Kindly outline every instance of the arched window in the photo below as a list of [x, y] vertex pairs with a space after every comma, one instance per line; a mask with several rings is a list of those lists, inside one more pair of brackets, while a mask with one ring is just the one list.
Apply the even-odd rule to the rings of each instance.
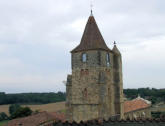
[[108, 52], [106, 55], [106, 58], [107, 66], [110, 66], [110, 57]]
[[87, 60], [87, 55], [88, 54], [84, 53], [82, 55], [82, 62], [86, 62]]

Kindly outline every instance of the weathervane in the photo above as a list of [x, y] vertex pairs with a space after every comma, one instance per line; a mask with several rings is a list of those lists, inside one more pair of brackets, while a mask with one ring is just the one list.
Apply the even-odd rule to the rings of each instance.
[[93, 14], [93, 0], [91, 0], [90, 6], [91, 10], [91, 17]]
[[116, 45], [116, 41], [114, 41], [114, 45]]

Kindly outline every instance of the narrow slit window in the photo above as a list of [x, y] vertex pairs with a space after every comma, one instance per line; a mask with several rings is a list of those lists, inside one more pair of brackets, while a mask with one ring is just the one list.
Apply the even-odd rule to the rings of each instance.
[[107, 66], [110, 66], [110, 56], [108, 52], [106, 55]]
[[87, 60], [87, 55], [88, 54], [84, 53], [82, 55], [82, 62], [86, 62]]

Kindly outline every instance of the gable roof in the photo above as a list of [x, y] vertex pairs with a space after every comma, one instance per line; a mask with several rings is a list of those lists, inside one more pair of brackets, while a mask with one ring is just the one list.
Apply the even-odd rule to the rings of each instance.
[[[64, 113], [53, 112], [49, 112], [43, 111], [45, 112], [41, 112], [37, 114], [26, 117], [15, 119], [8, 122], [7, 126], [19, 126], [19, 124], [22, 124], [24, 126], [38, 126], [38, 125], [52, 120], [53, 121], [58, 120], [65, 121], [65, 117], [66, 118]], [[124, 113], [128, 113], [129, 112], [138, 110], [147, 108], [151, 106], [151, 103], [148, 101], [142, 98], [139, 97], [135, 99], [130, 101], [125, 101], [124, 104]]]
[[82, 37], [81, 40], [80, 44], [74, 49], [70, 52], [72, 53], [82, 51], [92, 50], [99, 49], [109, 51], [111, 51], [107, 46], [103, 38], [97, 25], [95, 20], [94, 16], [91, 15], [88, 20], [86, 26]]
[[148, 101], [142, 98], [139, 97], [135, 99], [130, 101], [125, 101], [124, 104], [124, 113], [125, 113], [137, 110], [147, 108], [151, 106], [151, 103]]
[[8, 122], [7, 126], [20, 126], [18, 125], [22, 124], [22, 126], [37, 126], [42, 123], [49, 121], [58, 120], [63, 120], [64, 122], [65, 118], [65, 115], [61, 113], [52, 112], [52, 113], [44, 111], [45, 112], [43, 112], [33, 115], [26, 117], [15, 119]]

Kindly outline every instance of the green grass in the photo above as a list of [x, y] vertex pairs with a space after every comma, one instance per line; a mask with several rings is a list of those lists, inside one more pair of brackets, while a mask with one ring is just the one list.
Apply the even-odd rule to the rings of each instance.
[[5, 126], [3, 125], [7, 124], [8, 120], [4, 121], [0, 121], [0, 126]]

